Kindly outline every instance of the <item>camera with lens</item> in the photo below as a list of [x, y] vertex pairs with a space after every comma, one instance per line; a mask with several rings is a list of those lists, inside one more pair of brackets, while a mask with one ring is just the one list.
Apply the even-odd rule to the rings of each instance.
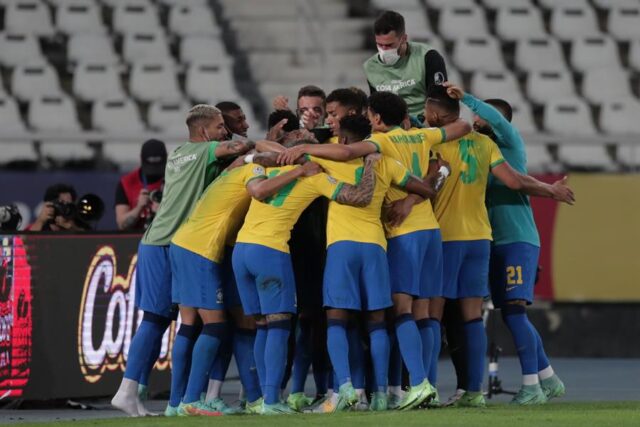
[[76, 205], [72, 203], [65, 202], [58, 200], [52, 201], [52, 203], [54, 210], [54, 216], [60, 216], [66, 219], [69, 219], [75, 216], [76, 210]]
[[150, 192], [149, 196], [151, 201], [159, 204], [161, 203], [163, 195], [163, 191], [161, 190], [154, 190]]
[[17, 230], [20, 226], [22, 219], [22, 217], [17, 206], [14, 204], [10, 204], [12, 205], [0, 206], [0, 230], [13, 231]]

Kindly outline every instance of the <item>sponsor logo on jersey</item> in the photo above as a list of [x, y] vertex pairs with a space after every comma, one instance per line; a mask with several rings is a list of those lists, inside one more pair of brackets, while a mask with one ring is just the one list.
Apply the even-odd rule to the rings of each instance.
[[392, 80], [388, 83], [384, 83], [376, 86], [376, 91], [386, 91], [396, 93], [401, 90], [408, 87], [414, 86], [416, 83], [415, 79], [410, 79], [408, 80]]

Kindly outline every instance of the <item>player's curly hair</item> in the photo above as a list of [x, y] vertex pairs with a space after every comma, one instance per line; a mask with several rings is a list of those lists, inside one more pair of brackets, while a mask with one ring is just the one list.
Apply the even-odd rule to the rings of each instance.
[[367, 139], [371, 133], [371, 124], [367, 118], [361, 115], [353, 115], [349, 116], [346, 116], [340, 120], [340, 134], [347, 133], [349, 136], [351, 141], [361, 141]]
[[299, 119], [292, 111], [288, 110], [274, 110], [268, 117], [267, 128], [270, 129], [282, 120], [287, 118], [287, 122], [282, 129], [286, 132], [290, 132], [294, 130], [299, 129]]
[[380, 91], [382, 92], [374, 92], [369, 98], [369, 108], [373, 113], [381, 115], [380, 116], [383, 123], [388, 126], [400, 126], [407, 114], [408, 108], [406, 102], [399, 96], [390, 92]]
[[362, 99], [362, 96], [351, 88], [341, 88], [333, 91], [327, 96], [326, 100], [327, 104], [329, 103], [336, 102], [346, 108], [355, 110], [357, 114], [361, 114], [366, 104], [366, 95]]
[[438, 85], [434, 85], [428, 90], [427, 95], [427, 102], [435, 102], [442, 108], [446, 111], [455, 115], [459, 115], [460, 111], [460, 105], [458, 100], [452, 98], [447, 94], [447, 90], [444, 86]]

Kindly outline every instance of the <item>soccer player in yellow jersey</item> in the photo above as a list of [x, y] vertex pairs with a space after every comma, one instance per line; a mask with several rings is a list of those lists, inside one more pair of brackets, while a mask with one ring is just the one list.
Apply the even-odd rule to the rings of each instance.
[[[373, 171], [374, 157], [366, 162], [361, 182], [356, 186], [341, 182], [324, 173], [310, 177], [295, 180], [281, 189], [277, 194], [262, 201], [252, 201], [243, 226], [238, 235], [233, 254], [233, 267], [244, 312], [248, 315], [255, 315], [258, 323], [267, 326], [266, 331], [259, 328], [254, 348], [257, 370], [261, 382], [264, 401], [262, 414], [293, 413], [289, 407], [279, 402], [279, 393], [287, 358], [287, 342], [291, 326], [291, 317], [296, 311], [295, 290], [296, 290], [288, 244], [292, 228], [303, 210], [316, 198], [323, 196], [340, 203], [363, 207], [370, 203], [375, 183]], [[267, 175], [272, 178], [285, 173], [296, 166], [267, 169]]]
[[[467, 391], [456, 404], [463, 406], [484, 406], [485, 402], [481, 390], [487, 342], [481, 316], [482, 299], [488, 294], [488, 278], [490, 243], [492, 234], [485, 203], [485, 193], [490, 172], [511, 189], [535, 196], [547, 197], [573, 204], [573, 193], [561, 180], [553, 185], [543, 183], [529, 176], [521, 174], [512, 169], [504, 159], [497, 145], [490, 138], [472, 131], [461, 138], [436, 145], [431, 149], [451, 164], [451, 175], [445, 182], [435, 201], [434, 210], [441, 229], [443, 244], [443, 297], [450, 299], [459, 299], [464, 322], [466, 359], [467, 363]], [[425, 115], [429, 125], [444, 126], [459, 119], [459, 102], [448, 96], [444, 87], [438, 86], [433, 88], [427, 99]], [[432, 302], [432, 315], [441, 316], [443, 300], [439, 298]]]
[[332, 133], [332, 137], [327, 141], [330, 143], [338, 143], [339, 138], [340, 122], [344, 117], [356, 115], [362, 115], [366, 110], [366, 95], [363, 96], [354, 89], [350, 88], [341, 88], [333, 91], [329, 94], [326, 100], [326, 110], [327, 114], [326, 123], [329, 127]]

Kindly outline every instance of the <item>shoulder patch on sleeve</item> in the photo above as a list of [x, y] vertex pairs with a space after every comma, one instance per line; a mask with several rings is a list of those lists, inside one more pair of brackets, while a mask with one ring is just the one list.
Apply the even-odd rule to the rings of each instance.
[[337, 184], [338, 181], [333, 177], [329, 175], [327, 175], [327, 179], [329, 183], [333, 185]]
[[265, 175], [266, 173], [265, 168], [259, 165], [255, 165], [253, 168], [252, 173], [254, 176]]

